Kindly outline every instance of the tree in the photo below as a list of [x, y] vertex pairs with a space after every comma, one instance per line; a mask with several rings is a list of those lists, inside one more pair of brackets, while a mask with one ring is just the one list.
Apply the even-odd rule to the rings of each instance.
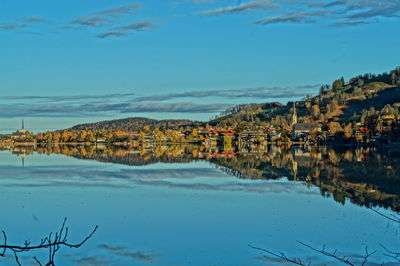
[[81, 141], [85, 141], [87, 137], [87, 131], [84, 129], [80, 131], [78, 137], [79, 140]]
[[309, 134], [312, 139], [316, 139], [317, 136], [321, 135], [321, 134], [320, 130], [316, 127], [314, 127], [309, 133]]
[[98, 228], [98, 224], [87, 237], [80, 242], [75, 244], [71, 244], [67, 239], [68, 238], [69, 230], [66, 224], [67, 218], [65, 218], [63, 223], [59, 232], [51, 233], [47, 236], [41, 239], [39, 243], [35, 245], [31, 245], [31, 241], [26, 241], [22, 246], [14, 245], [7, 245], [7, 235], [3, 230], [4, 244], [0, 246], [1, 251], [0, 257], [5, 257], [7, 251], [11, 251], [13, 253], [15, 260], [18, 265], [21, 265], [18, 255], [20, 253], [25, 253], [34, 250], [49, 249], [48, 262], [44, 264], [35, 256], [33, 258], [34, 262], [39, 265], [54, 266], [55, 264], [55, 254], [59, 251], [61, 247], [80, 248], [84, 244], [94, 235]]
[[87, 141], [91, 142], [95, 142], [96, 140], [94, 132], [91, 130], [90, 129], [87, 133], [86, 140], [87, 138]]
[[334, 135], [335, 135], [340, 132], [342, 131], [342, 129], [340, 123], [332, 121], [328, 123], [328, 130], [329, 134]]
[[59, 143], [57, 142], [59, 142], [61, 138], [61, 134], [57, 131], [53, 133], [53, 137], [51, 138], [53, 138], [53, 142]]
[[48, 130], [45, 134], [45, 140], [47, 143], [51, 143], [52, 141], [52, 133], [49, 131]]
[[346, 138], [350, 138], [353, 134], [353, 127], [351, 123], [349, 123], [345, 126], [344, 131], [344, 135]]
[[320, 110], [319, 106], [315, 104], [315, 105], [312, 106], [311, 110], [312, 116], [316, 119], [318, 118], [320, 114]]
[[71, 139], [72, 133], [70, 131], [66, 130], [62, 132], [61, 137], [62, 142], [69, 142]]
[[345, 83], [344, 78], [342, 77], [339, 79], [334, 81], [332, 85], [332, 89], [335, 91], [344, 87]]

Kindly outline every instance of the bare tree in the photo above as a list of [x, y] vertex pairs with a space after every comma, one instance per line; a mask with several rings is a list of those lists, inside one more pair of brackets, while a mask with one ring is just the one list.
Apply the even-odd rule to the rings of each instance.
[[[310, 245], [300, 241], [296, 241], [301, 245], [326, 257], [331, 258], [345, 265], [349, 265], [351, 266], [358, 265], [365, 266], [371, 256], [376, 253], [376, 251], [370, 252], [367, 246], [365, 248], [365, 254], [361, 256], [362, 261], [357, 263], [351, 260], [351, 258], [349, 257], [339, 255], [337, 250], [329, 251], [323, 245], [322, 249], [318, 249]], [[273, 256], [282, 260], [283, 261], [297, 265], [307, 266], [311, 265], [311, 262], [304, 262], [299, 258], [292, 258], [288, 257], [285, 253], [281, 252], [275, 252], [262, 248], [250, 245], [247, 245], [251, 248]], [[379, 215], [392, 222], [400, 224], [400, 216], [391, 214], [392, 215], [387, 215], [380, 211], [379, 209], [368, 206], [365, 206], [369, 209]], [[383, 255], [393, 259], [400, 263], [400, 252], [395, 251], [391, 250], [384, 246], [385, 245], [380, 244], [380, 245], [384, 251]]]
[[1, 257], [5, 257], [7, 252], [7, 251], [11, 251], [14, 255], [16, 263], [21, 266], [18, 254], [35, 250], [44, 249], [48, 249], [49, 253], [47, 263], [43, 263], [34, 255], [33, 259], [38, 265], [55, 266], [55, 256], [57, 252], [63, 246], [71, 248], [79, 248], [85, 243], [94, 235], [98, 228], [98, 225], [96, 225], [89, 235], [80, 242], [75, 244], [69, 243], [67, 238], [68, 236], [69, 230], [66, 224], [67, 218], [65, 218], [62, 225], [60, 230], [54, 233], [52, 232], [47, 236], [41, 239], [39, 243], [35, 245], [31, 245], [31, 242], [25, 241], [23, 245], [7, 245], [7, 235], [3, 230], [2, 232], [4, 240], [4, 244], [0, 246], [0, 250], [3, 250], [0, 254]]
[[[299, 241], [296, 241], [301, 245], [310, 249], [320, 254], [333, 259], [345, 265], [355, 266], [359, 264], [351, 261], [349, 257], [339, 255], [337, 249], [331, 252], [326, 249], [324, 245], [321, 250], [313, 247], [312, 246]], [[291, 263], [296, 265], [309, 266], [311, 265], [311, 262], [304, 262], [299, 258], [291, 258], [281, 252], [274, 252], [261, 248], [250, 245], [248, 246], [252, 248], [263, 252], [271, 255], [282, 260], [283, 261]], [[363, 266], [368, 262], [368, 258], [372, 255], [376, 253], [376, 251], [370, 253], [367, 246], [365, 249], [365, 255], [361, 256], [363, 260], [360, 265]]]

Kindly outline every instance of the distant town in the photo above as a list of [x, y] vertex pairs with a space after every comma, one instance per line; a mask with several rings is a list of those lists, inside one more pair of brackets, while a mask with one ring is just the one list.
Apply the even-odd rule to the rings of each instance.
[[20, 129], [9, 135], [0, 136], [1, 146], [36, 145], [67, 144], [74, 145], [109, 144], [131, 146], [135, 147], [145, 144], [168, 144], [191, 143], [208, 146], [218, 146], [230, 151], [244, 145], [303, 143], [310, 144], [373, 145], [392, 145], [400, 143], [400, 67], [389, 72], [378, 75], [372, 74], [361, 75], [353, 78], [346, 82], [343, 77], [335, 81], [330, 85], [322, 85], [317, 96], [306, 95], [302, 100], [285, 104], [277, 102], [258, 104], [242, 104], [229, 109], [210, 121], [204, 122], [185, 120], [155, 120], [143, 118], [131, 118], [99, 122], [90, 124], [78, 125], [69, 129], [43, 132], [35, 134], [26, 129], [23, 121]]

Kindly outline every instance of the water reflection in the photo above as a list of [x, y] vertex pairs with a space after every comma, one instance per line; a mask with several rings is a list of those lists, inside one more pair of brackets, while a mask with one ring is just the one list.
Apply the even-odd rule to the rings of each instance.
[[[307, 186], [317, 186], [324, 197], [331, 197], [337, 202], [345, 204], [347, 198], [353, 204], [372, 207], [378, 206], [388, 208], [400, 213], [400, 149], [384, 149], [365, 147], [288, 146], [255, 146], [233, 151], [228, 151], [215, 147], [210, 147], [190, 145], [156, 146], [144, 146], [137, 148], [129, 148], [121, 146], [80, 146], [56, 145], [43, 147], [15, 147], [11, 149], [12, 153], [21, 156], [22, 165], [26, 157], [33, 153], [46, 154], [61, 154], [84, 160], [95, 160], [100, 162], [139, 166], [160, 163], [187, 163], [195, 161], [208, 161], [224, 172], [241, 179], [264, 180], [279, 180], [284, 178], [293, 181], [299, 181]], [[274, 184], [242, 183], [228, 184], [200, 185], [178, 184], [161, 180], [167, 174], [165, 169], [157, 173], [141, 172], [138, 168], [130, 171], [126, 170], [119, 173], [119, 177], [125, 179], [133, 178], [133, 170], [136, 177], [141, 174], [141, 179], [134, 182], [156, 186], [175, 186], [214, 190], [223, 190], [267, 192]], [[217, 177], [217, 173], [211, 169], [175, 169], [174, 173], [170, 172], [167, 176], [185, 176], [189, 179], [191, 175], [198, 176], [197, 170], [208, 176]], [[105, 179], [108, 173], [103, 171], [96, 173], [86, 173], [88, 178], [103, 173]], [[294, 188], [283, 184], [284, 190]], [[44, 176], [43, 172], [39, 175]]]

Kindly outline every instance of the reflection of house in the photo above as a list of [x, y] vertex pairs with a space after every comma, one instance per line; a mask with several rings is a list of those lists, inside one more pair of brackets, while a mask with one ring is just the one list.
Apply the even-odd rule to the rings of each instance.
[[274, 132], [272, 133], [271, 133], [269, 137], [270, 139], [270, 141], [274, 142], [278, 141], [281, 137], [281, 133]]
[[383, 115], [382, 118], [383, 121], [382, 126], [383, 131], [388, 131], [392, 130], [392, 126], [396, 121], [396, 117], [394, 115], [386, 114], [387, 115]]
[[368, 128], [364, 127], [360, 127], [359, 130], [358, 128], [354, 134], [358, 140], [362, 140], [363, 138], [368, 137], [369, 133], [370, 135], [370, 130]]

